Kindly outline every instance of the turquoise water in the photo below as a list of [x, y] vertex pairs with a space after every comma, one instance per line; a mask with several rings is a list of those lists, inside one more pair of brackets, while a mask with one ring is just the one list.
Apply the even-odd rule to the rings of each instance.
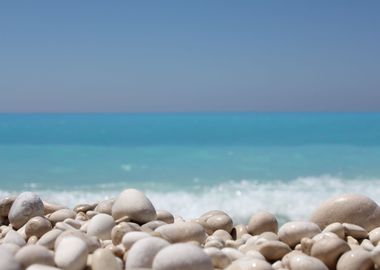
[[123, 188], [136, 187], [144, 190], [158, 207], [168, 209], [184, 216], [194, 216], [212, 208], [223, 209], [239, 219], [245, 219], [253, 212], [260, 209], [266, 209], [288, 218], [305, 218], [310, 210], [324, 199], [332, 195], [344, 192], [360, 192], [376, 198], [380, 196], [380, 113], [193, 113], [186, 114], [0, 114], [0, 195], [6, 195], [24, 190], [34, 190], [47, 199], [71, 205], [81, 202], [95, 201], [115, 195]]

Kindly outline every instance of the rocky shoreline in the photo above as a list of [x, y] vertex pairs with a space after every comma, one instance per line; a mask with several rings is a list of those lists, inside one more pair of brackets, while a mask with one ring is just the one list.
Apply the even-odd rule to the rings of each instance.
[[223, 211], [213, 210], [191, 220], [186, 220], [167, 211], [155, 209], [150, 200], [140, 191], [133, 189], [126, 189], [115, 199], [102, 201], [95, 204], [81, 204], [72, 209], [42, 201], [38, 195], [31, 192], [24, 192], [15, 197], [3, 198], [0, 202], [0, 270], [52, 270], [56, 269], [71, 270], [124, 270], [214, 270], [218, 269], [237, 270], [363, 270], [380, 269], [380, 207], [368, 197], [356, 194], [348, 194], [333, 198], [316, 208], [309, 220], [288, 222], [279, 227], [276, 217], [268, 212], [254, 213], [247, 224], [235, 224], [230, 216]]

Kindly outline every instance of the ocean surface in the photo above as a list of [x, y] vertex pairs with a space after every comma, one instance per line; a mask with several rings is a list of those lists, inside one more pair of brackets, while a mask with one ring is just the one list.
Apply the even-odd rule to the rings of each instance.
[[187, 218], [194, 218], [208, 210], [217, 209], [224, 210], [239, 221], [246, 221], [250, 215], [259, 210], [269, 210], [283, 220], [294, 219], [307, 219], [314, 208], [325, 199], [337, 194], [355, 192], [367, 195], [380, 203], [380, 113], [205, 113], [147, 114], [0, 114], [0, 197], [28, 190], [36, 191], [43, 199], [71, 206], [86, 202], [94, 202], [117, 195], [123, 189], [132, 187], [144, 190], [158, 209], [165, 209]]

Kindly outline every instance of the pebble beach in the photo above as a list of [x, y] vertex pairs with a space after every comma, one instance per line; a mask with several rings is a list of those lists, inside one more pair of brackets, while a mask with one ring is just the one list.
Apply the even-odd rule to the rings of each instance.
[[147, 196], [141, 191], [134, 189], [125, 189], [116, 198], [93, 203], [76, 205], [74, 209], [44, 201], [34, 192], [24, 192], [12, 197], [2, 198], [0, 202], [0, 270], [101, 270], [105, 269], [114, 270], [217, 270], [221, 269], [236, 270], [360, 270], [380, 269], [380, 208], [371, 198], [357, 194], [345, 194], [330, 199], [316, 207], [308, 220], [289, 221], [281, 225], [273, 214], [263, 211], [253, 213], [247, 224], [238, 224], [225, 212], [213, 209], [194, 219], [186, 219], [162, 209], [156, 209]]

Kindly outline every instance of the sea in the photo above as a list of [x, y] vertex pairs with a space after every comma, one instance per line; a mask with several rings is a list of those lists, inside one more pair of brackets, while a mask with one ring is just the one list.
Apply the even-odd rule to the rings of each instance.
[[86, 114], [0, 114], [0, 198], [28, 190], [38, 193], [43, 199], [72, 207], [81, 203], [91, 203], [114, 197], [125, 188], [136, 188], [145, 192], [157, 209], [164, 209], [186, 218], [194, 218], [209, 210], [219, 209], [225, 211], [238, 222], [246, 222], [251, 215], [260, 210], [266, 210], [273, 213], [283, 222], [289, 220], [306, 220], [320, 203], [333, 196], [345, 193], [359, 193], [369, 196], [380, 204], [380, 113], [141, 113], [107, 114], [90, 113]]

